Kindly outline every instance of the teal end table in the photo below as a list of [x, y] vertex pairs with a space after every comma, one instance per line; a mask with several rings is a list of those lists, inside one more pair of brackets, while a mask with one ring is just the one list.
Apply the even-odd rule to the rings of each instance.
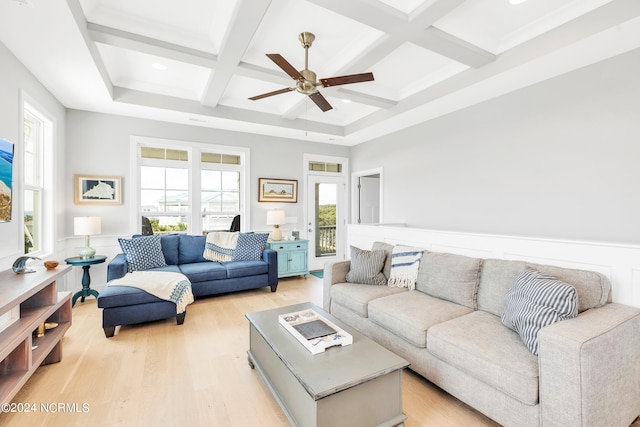
[[82, 266], [84, 271], [82, 279], [82, 290], [74, 294], [72, 298], [72, 307], [74, 306], [78, 298], [81, 298], [81, 302], [85, 302], [85, 297], [93, 295], [96, 299], [99, 294], [96, 290], [90, 289], [90, 285], [91, 281], [89, 271], [90, 267], [95, 264], [104, 263], [107, 257], [101, 255], [97, 255], [92, 258], [82, 258], [78, 256], [65, 259], [65, 262], [73, 266]]

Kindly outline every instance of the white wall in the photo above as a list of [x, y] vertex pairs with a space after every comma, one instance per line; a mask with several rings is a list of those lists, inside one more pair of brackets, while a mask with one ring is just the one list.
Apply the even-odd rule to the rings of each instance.
[[54, 121], [56, 165], [54, 171], [54, 203], [53, 210], [56, 216], [53, 233], [54, 242], [53, 249], [53, 254], [46, 254], [51, 258], [56, 258], [61, 249], [65, 233], [62, 217], [63, 203], [66, 189], [63, 183], [63, 173], [65, 165], [65, 109], [16, 58], [1, 42], [0, 45], [0, 137], [7, 139], [15, 144], [15, 152], [13, 174], [13, 193], [12, 218], [10, 222], [0, 223], [0, 270], [10, 268], [14, 260], [23, 253], [23, 234], [21, 226], [22, 208], [22, 182], [21, 153], [22, 149], [21, 128], [22, 93], [26, 93], [35, 104], [49, 113]]
[[[65, 219], [68, 230], [72, 230], [73, 216], [102, 216], [102, 235], [91, 237], [92, 246], [100, 253], [111, 257], [120, 252], [116, 237], [128, 235], [133, 226], [129, 223], [131, 205], [129, 201], [130, 163], [136, 160], [130, 158], [130, 139], [132, 135], [164, 139], [246, 147], [250, 149], [250, 161], [251, 223], [248, 228], [254, 231], [268, 231], [272, 228], [266, 225], [266, 211], [277, 207], [284, 210], [287, 218], [297, 218], [297, 224], [289, 223], [282, 227], [284, 232], [302, 227], [304, 208], [306, 201], [303, 185], [303, 153], [349, 157], [349, 147], [227, 131], [75, 110], [67, 110], [67, 162], [65, 181], [70, 186], [65, 201]], [[84, 174], [118, 176], [123, 177], [123, 204], [119, 206], [97, 206], [75, 205], [72, 187], [74, 174]], [[294, 179], [298, 180], [298, 203], [258, 203], [258, 181], [260, 177]], [[92, 287], [99, 289], [106, 280], [106, 264], [91, 267]], [[83, 240], [69, 234], [67, 256], [73, 256], [77, 247], [83, 246]]]
[[384, 223], [404, 223], [415, 227], [473, 232], [636, 243], [640, 241], [640, 116], [640, 51], [636, 50], [620, 56], [381, 138], [353, 147], [351, 155], [351, 172], [383, 167], [384, 173]]

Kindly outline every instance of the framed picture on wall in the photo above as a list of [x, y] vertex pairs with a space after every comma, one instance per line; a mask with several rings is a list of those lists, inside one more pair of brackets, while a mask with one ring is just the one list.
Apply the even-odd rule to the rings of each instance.
[[94, 204], [117, 205], [122, 204], [121, 177], [85, 175], [77, 174], [74, 176], [75, 186], [75, 204]]
[[6, 222], [11, 221], [12, 209], [12, 174], [13, 166], [14, 144], [7, 140], [0, 138], [0, 222]]
[[282, 202], [297, 203], [297, 180], [276, 179], [268, 178], [259, 178], [259, 202]]

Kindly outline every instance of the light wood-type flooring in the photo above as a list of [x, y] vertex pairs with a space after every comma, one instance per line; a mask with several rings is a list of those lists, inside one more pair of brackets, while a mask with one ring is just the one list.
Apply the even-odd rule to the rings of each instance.
[[[174, 319], [118, 328], [113, 338], [105, 338], [101, 325], [101, 311], [91, 297], [82, 304], [79, 300], [73, 310], [73, 323], [63, 341], [63, 357], [61, 363], [40, 367], [14, 399], [13, 404], [23, 413], [0, 413], [0, 426], [65, 426], [177, 426], [272, 427], [289, 426], [288, 421], [255, 370], [250, 369], [247, 362], [248, 324], [245, 313], [308, 301], [322, 306], [322, 280], [310, 275], [307, 279], [295, 278], [281, 279], [276, 294], [267, 288], [199, 299], [188, 308], [184, 325], [177, 326]], [[403, 409], [408, 418], [405, 425], [409, 427], [428, 426], [496, 426], [492, 421], [449, 395], [411, 371], [407, 369], [403, 375]]]

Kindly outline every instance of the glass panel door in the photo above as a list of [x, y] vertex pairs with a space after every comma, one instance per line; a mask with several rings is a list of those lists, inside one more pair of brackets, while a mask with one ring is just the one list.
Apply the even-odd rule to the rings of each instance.
[[309, 263], [310, 270], [318, 270], [323, 268], [325, 262], [339, 259], [343, 259], [344, 219], [345, 210], [343, 206], [344, 184], [344, 177], [326, 177], [309, 175], [308, 184], [308, 217]]

